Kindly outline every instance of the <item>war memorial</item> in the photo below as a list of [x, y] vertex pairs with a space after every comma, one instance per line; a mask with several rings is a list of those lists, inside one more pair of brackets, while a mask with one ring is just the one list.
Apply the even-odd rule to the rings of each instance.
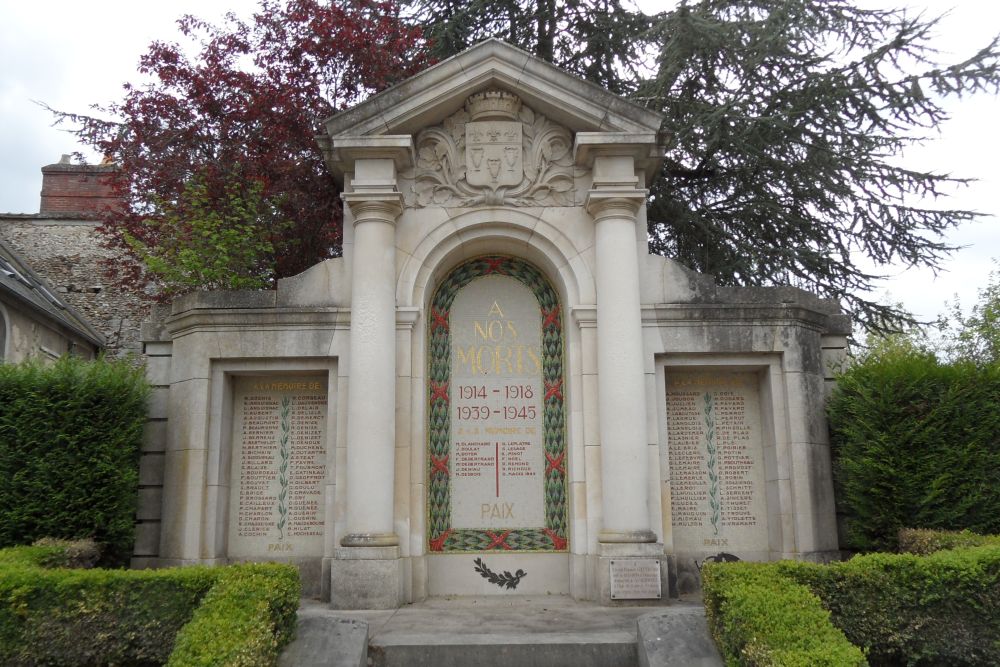
[[298, 565], [306, 593], [340, 609], [386, 609], [429, 598], [453, 596], [557, 595], [609, 605], [661, 603], [698, 586], [698, 566], [708, 558], [828, 560], [839, 552], [823, 402], [831, 366], [843, 356], [849, 324], [837, 305], [795, 288], [727, 288], [647, 249], [646, 189], [659, 167], [667, 144], [659, 116], [498, 41], [490, 39], [326, 121], [319, 145], [344, 194], [343, 253], [263, 292], [200, 292], [182, 297], [143, 327], [149, 377], [155, 388], [143, 457], [135, 567], [273, 559]]

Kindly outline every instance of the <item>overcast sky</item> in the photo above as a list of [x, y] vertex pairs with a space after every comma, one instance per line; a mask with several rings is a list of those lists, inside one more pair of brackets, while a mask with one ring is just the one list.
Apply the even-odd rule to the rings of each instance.
[[[58, 161], [61, 154], [81, 150], [71, 135], [51, 126], [51, 115], [32, 101], [40, 101], [60, 110], [87, 112], [89, 105], [120, 99], [122, 82], [137, 81], [136, 66], [140, 56], [153, 39], [173, 40], [179, 37], [173, 20], [186, 12], [214, 21], [231, 9], [246, 16], [257, 3], [250, 0], [170, 0], [166, 2], [49, 0], [42, 2], [0, 0], [0, 163], [0, 212], [29, 213], [38, 212], [41, 167]], [[913, 167], [978, 178], [980, 182], [956, 191], [947, 206], [977, 210], [995, 215], [955, 231], [947, 241], [968, 247], [956, 253], [947, 264], [947, 272], [935, 278], [928, 272], [894, 270], [883, 291], [891, 301], [901, 301], [916, 315], [930, 319], [944, 309], [944, 303], [958, 293], [963, 304], [972, 304], [1000, 252], [1000, 178], [1000, 99], [980, 95], [948, 103], [953, 119], [942, 128], [939, 140], [909, 153], [906, 159]], [[951, 9], [951, 14], [942, 22], [936, 44], [945, 60], [955, 62], [971, 55], [1000, 29], [1000, 4], [983, 0], [865, 0], [869, 4], [901, 4], [937, 15]], [[640, 4], [647, 12], [672, 7], [672, 0], [643, 0]]]

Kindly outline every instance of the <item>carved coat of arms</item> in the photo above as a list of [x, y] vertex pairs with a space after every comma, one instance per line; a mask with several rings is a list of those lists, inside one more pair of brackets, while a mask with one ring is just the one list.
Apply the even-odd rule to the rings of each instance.
[[523, 105], [518, 97], [505, 91], [489, 90], [470, 96], [464, 107], [437, 126], [422, 130], [416, 137], [417, 160], [414, 168], [400, 175], [410, 182], [403, 190], [407, 205], [419, 207], [436, 205], [466, 207], [486, 205], [537, 206], [574, 206], [576, 168], [571, 154], [572, 137], [569, 131]]

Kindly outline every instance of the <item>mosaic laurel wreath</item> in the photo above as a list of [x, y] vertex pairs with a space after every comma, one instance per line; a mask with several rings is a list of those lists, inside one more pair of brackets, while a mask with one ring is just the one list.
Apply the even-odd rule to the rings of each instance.
[[[455, 269], [438, 288], [432, 300], [429, 333], [428, 431], [429, 435], [428, 478], [429, 550], [433, 552], [531, 551], [566, 551], [568, 546], [563, 369], [563, 340], [560, 305], [557, 294], [537, 269], [520, 259], [503, 256], [487, 256], [471, 260]], [[543, 438], [545, 461], [544, 485], [545, 525], [541, 527], [492, 531], [483, 529], [452, 529], [451, 524], [451, 501], [449, 484], [451, 344], [450, 329], [450, 310], [457, 293], [473, 280], [488, 275], [503, 275], [516, 279], [530, 289], [538, 301], [542, 323], [542, 377], [544, 389]]]

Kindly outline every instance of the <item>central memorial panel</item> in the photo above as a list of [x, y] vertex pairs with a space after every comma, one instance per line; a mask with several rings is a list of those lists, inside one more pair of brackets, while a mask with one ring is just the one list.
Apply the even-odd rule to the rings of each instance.
[[563, 405], [563, 356], [561, 321], [558, 297], [535, 267], [510, 257], [485, 257], [468, 262], [452, 272], [435, 293], [430, 318], [428, 505], [430, 523], [429, 548], [430, 552], [519, 551], [565, 551], [567, 547], [565, 447]]

